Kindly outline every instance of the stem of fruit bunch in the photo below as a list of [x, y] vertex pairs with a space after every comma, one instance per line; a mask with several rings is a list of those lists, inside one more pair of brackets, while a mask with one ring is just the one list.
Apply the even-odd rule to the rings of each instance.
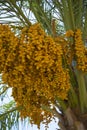
[[86, 111], [87, 107], [87, 93], [85, 81], [83, 72], [78, 70], [77, 69], [76, 74], [79, 88], [79, 95], [80, 105], [82, 113], [84, 113]]

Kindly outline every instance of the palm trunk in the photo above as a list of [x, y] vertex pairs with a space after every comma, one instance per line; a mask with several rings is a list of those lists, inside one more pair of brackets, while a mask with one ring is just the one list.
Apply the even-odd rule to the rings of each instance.
[[72, 109], [68, 108], [67, 109], [63, 115], [62, 118], [62, 120], [59, 120], [58, 126], [60, 127], [60, 130], [86, 130], [87, 128], [87, 122], [86, 124], [87, 118], [84, 118], [84, 116], [82, 117], [79, 116], [81, 115], [76, 115]]

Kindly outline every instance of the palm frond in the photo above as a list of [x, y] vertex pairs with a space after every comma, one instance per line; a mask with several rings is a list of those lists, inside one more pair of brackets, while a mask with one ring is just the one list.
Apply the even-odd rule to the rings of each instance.
[[18, 127], [19, 123], [19, 112], [16, 110], [19, 109], [15, 107], [15, 105], [14, 101], [10, 101], [10, 102], [1, 106], [0, 107], [0, 129], [3, 130], [7, 130], [7, 128], [10, 130], [11, 130], [13, 126]]
[[[25, 14], [27, 14], [26, 11], [27, 13], [28, 9], [26, 6], [25, 2], [21, 1], [10, 0], [9, 2], [9, 0], [5, 0], [4, 2], [1, 0], [0, 1], [0, 16], [1, 14], [0, 18], [1, 20], [4, 16], [5, 21], [8, 23], [8, 19], [10, 19], [11, 23], [14, 23], [14, 21], [18, 22], [16, 21], [20, 21], [22, 24], [30, 26], [30, 24], [31, 24], [29, 20]], [[7, 18], [8, 16], [7, 22], [5, 18]], [[13, 18], [16, 19], [14, 20], [13, 21]], [[12, 20], [11, 18], [12, 17]]]

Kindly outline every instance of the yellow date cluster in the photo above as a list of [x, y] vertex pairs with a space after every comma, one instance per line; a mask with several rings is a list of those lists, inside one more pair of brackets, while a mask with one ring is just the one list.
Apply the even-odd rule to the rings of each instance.
[[[18, 39], [11, 30], [8, 26], [9, 25], [0, 25], [0, 73], [2, 73], [5, 67], [6, 63], [8, 59], [8, 57], [10, 54], [11, 50], [15, 50], [14, 49], [18, 43]], [[11, 59], [12, 61], [12, 58]]]
[[[68, 45], [70, 48], [71, 52], [70, 53], [71, 61], [74, 60], [75, 60], [77, 65], [76, 64], [76, 68], [84, 72], [87, 72], [87, 48], [85, 47], [85, 43], [83, 41], [82, 37], [82, 33], [81, 29], [77, 29], [74, 31], [70, 30], [66, 32], [66, 35], [64, 35], [68, 38], [69, 38], [73, 37], [72, 38], [73, 43], [71, 47], [70, 44]], [[66, 52], [68, 52], [67, 50]], [[65, 58], [65, 55], [64, 56]]]
[[86, 56], [87, 51], [82, 39], [82, 33], [80, 29], [77, 29], [75, 33], [75, 46], [77, 61], [77, 68], [85, 72], [87, 71], [87, 54]]
[[20, 111], [20, 116], [24, 118], [26, 117], [30, 117], [31, 121], [31, 123], [36, 124], [39, 126], [42, 121], [48, 124], [51, 121], [52, 115], [51, 113], [47, 111], [42, 109], [43, 107], [44, 106], [49, 107], [51, 102], [52, 104], [55, 100], [55, 97], [58, 97], [64, 100], [65, 99], [67, 98], [67, 95], [70, 88], [69, 74], [67, 69], [64, 68], [62, 64], [63, 51], [61, 45], [56, 43], [51, 36], [48, 36], [44, 31], [39, 24], [35, 24], [30, 26], [30, 28], [26, 27], [22, 30], [20, 36], [16, 37], [11, 31], [8, 26], [4, 25], [0, 25], [0, 47], [1, 51], [0, 56], [0, 61], [2, 64], [0, 68], [0, 70], [2, 74], [2, 78], [3, 82], [9, 85], [9, 87], [12, 87], [12, 95], [14, 98], [17, 104], [17, 106], [22, 106], [22, 108]]

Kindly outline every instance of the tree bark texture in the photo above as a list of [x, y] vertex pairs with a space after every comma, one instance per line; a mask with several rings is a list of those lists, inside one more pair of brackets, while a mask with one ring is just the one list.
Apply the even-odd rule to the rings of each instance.
[[79, 116], [74, 113], [72, 109], [68, 108], [67, 109], [63, 115], [62, 117], [61, 115], [62, 119], [61, 121], [59, 118], [59, 123], [58, 124], [60, 128], [60, 130], [87, 130], [87, 119], [84, 113], [84, 116]]

